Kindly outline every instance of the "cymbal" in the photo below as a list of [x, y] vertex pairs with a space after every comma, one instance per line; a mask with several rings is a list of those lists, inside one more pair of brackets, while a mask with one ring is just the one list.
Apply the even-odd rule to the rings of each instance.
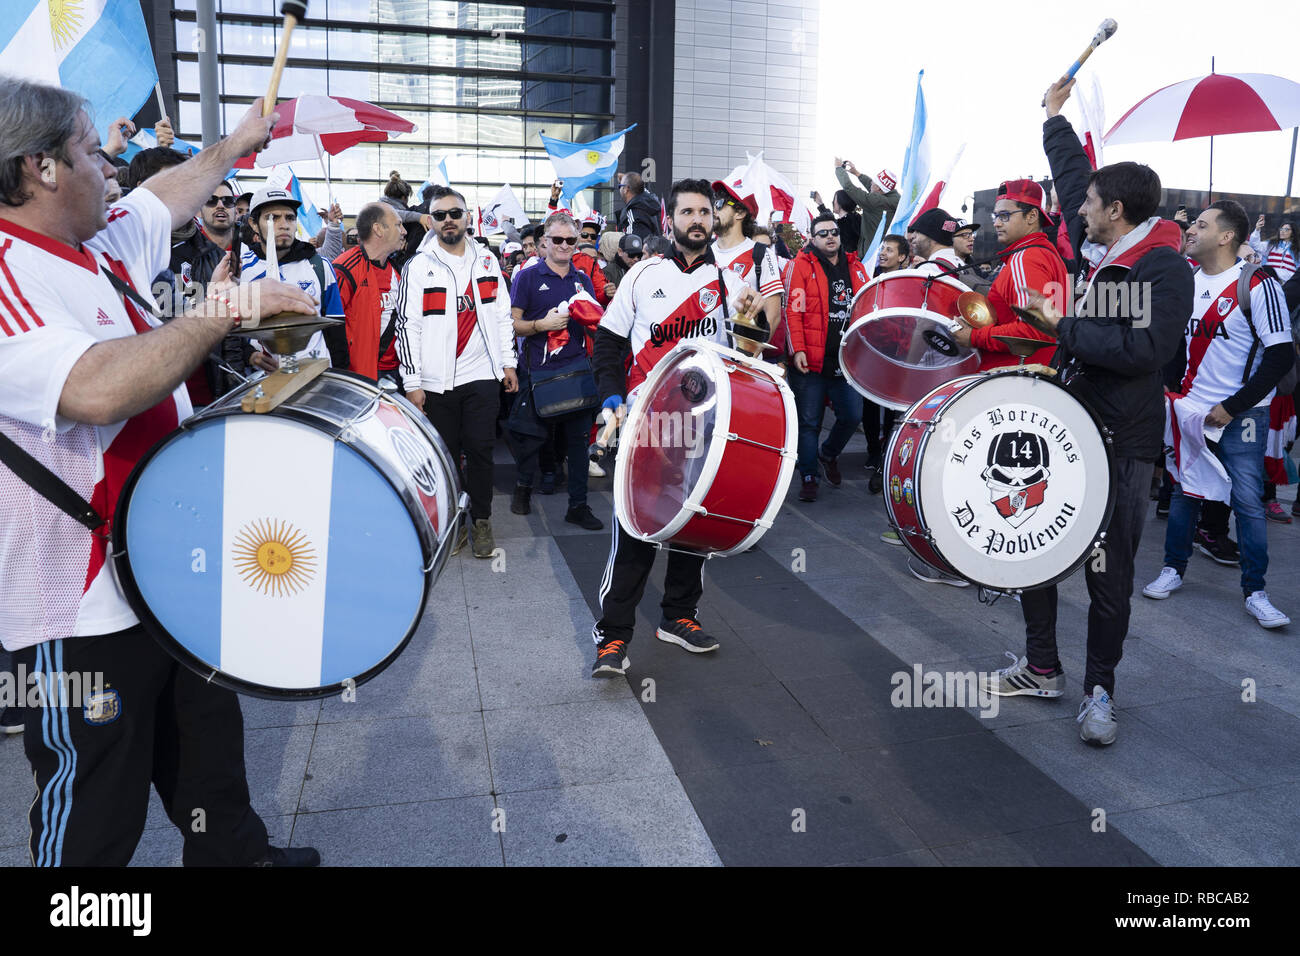
[[973, 290], [961, 293], [957, 300], [957, 307], [965, 323], [973, 328], [982, 328], [993, 324], [995, 319], [986, 297], [982, 294]]
[[1009, 335], [999, 335], [995, 334], [991, 337], [1004, 343], [1010, 353], [1019, 357], [1028, 357], [1044, 347], [1052, 347], [1054, 343], [1026, 337]]
[[1055, 329], [1048, 324], [1044, 316], [1038, 310], [1026, 309], [1012, 305], [1011, 309], [1019, 318], [1039, 331], [1056, 338]]
[[264, 318], [255, 329], [237, 328], [231, 333], [261, 342], [274, 354], [290, 355], [305, 349], [316, 331], [345, 324], [344, 316], [323, 316], [286, 312]]

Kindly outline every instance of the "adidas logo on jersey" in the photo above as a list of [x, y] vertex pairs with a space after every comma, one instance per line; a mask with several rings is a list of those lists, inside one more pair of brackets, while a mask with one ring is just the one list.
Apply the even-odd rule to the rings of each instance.
[[538, 291], [548, 291], [549, 287], [544, 283], [538, 287]]
[[1202, 293], [1201, 298], [1204, 299], [1210, 299], [1211, 295], [1208, 289]]
[[661, 299], [666, 298], [665, 292], [661, 289], [657, 289], [651, 296], [651, 299]]
[[97, 317], [97, 325], [102, 326], [115, 324], [102, 308], [98, 308]]

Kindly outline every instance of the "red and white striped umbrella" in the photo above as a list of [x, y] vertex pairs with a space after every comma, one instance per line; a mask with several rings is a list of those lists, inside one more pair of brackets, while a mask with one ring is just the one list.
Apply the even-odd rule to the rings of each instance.
[[367, 142], [384, 142], [396, 136], [415, 131], [414, 124], [389, 111], [366, 102], [349, 98], [314, 95], [305, 95], [298, 98], [277, 103], [276, 108], [280, 118], [275, 127], [269, 147], [253, 156], [245, 157], [236, 164], [237, 168], [267, 167], [295, 161], [321, 158], [324, 153], [335, 155], [357, 144]]
[[1300, 126], [1300, 83], [1270, 74], [1214, 74], [1187, 80], [1167, 86], [1145, 97], [1126, 112], [1104, 137], [1105, 145], [1153, 142], [1170, 142], [1193, 138], [1248, 132], [1275, 131]]

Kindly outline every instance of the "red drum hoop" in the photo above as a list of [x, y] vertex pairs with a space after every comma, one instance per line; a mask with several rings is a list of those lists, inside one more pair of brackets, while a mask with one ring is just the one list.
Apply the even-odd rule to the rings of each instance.
[[686, 340], [662, 357], [638, 391], [623, 427], [614, 480], [617, 517], [627, 533], [641, 540], [722, 557], [750, 548], [770, 527], [784, 499], [796, 463], [797, 422], [792, 393], [777, 368], [707, 340]]
[[948, 276], [936, 276], [921, 270], [903, 270], [879, 276], [859, 291], [851, 306], [849, 324], [840, 341], [840, 366], [850, 384], [866, 398], [882, 406], [902, 411], [938, 386], [961, 375], [973, 374], [980, 365], [979, 352], [956, 343], [950, 333], [959, 316], [958, 297], [970, 288]]
[[885, 470], [885, 502], [889, 521], [912, 553], [930, 566], [993, 590], [1013, 593], [1052, 585], [1075, 572], [1103, 541], [1114, 505], [1114, 465], [1110, 439], [1094, 412], [1051, 378], [1035, 372], [1019, 370], [990, 375], [964, 376], [937, 388], [912, 407], [896, 427], [888, 447]]

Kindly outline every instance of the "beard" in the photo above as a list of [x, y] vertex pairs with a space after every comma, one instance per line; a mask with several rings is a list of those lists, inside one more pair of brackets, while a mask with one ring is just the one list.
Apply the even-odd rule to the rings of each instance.
[[445, 245], [450, 246], [456, 246], [463, 240], [466, 234], [466, 227], [463, 223], [463, 218], [452, 231], [447, 231], [445, 226], [439, 226], [437, 232], [439, 240]]
[[679, 248], [685, 251], [698, 253], [705, 249], [709, 240], [709, 231], [702, 226], [692, 228], [699, 228], [701, 235], [699, 239], [694, 238], [686, 232], [681, 231], [674, 225], [674, 241]]

